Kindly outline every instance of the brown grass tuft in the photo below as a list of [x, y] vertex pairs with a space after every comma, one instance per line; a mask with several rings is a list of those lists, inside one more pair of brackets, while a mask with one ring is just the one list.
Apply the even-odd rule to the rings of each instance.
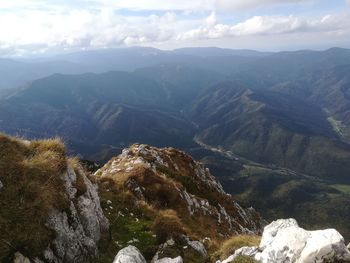
[[[260, 241], [261, 237], [253, 235], [238, 235], [230, 238], [223, 242], [220, 248], [216, 253], [219, 258], [220, 256], [220, 259], [224, 259], [228, 257], [233, 254], [234, 254], [235, 250], [245, 246], [259, 246]], [[241, 261], [244, 262], [246, 261]]]
[[52, 232], [45, 227], [45, 223], [50, 212], [54, 209], [58, 209], [63, 210], [68, 209], [68, 202], [63, 182], [61, 176], [64, 171], [67, 167], [64, 145], [58, 139], [38, 141], [27, 143], [22, 140], [0, 134], [0, 179], [4, 185], [0, 193], [0, 231], [1, 235], [0, 242], [0, 262], [5, 261], [13, 255], [14, 251], [20, 251], [30, 257], [35, 257], [43, 250], [54, 237]]
[[159, 243], [163, 243], [167, 241], [169, 238], [178, 236], [185, 233], [185, 232], [180, 219], [177, 215], [177, 213], [173, 210], [165, 210], [160, 212], [160, 213], [156, 218], [154, 222], [152, 227], [153, 231], [156, 235]]
[[76, 157], [74, 158], [69, 158], [68, 160], [68, 164], [73, 168], [76, 175], [76, 180], [75, 185], [74, 185], [77, 190], [77, 197], [81, 196], [82, 195], [87, 192], [87, 187], [84, 180], [84, 169], [81, 164], [78, 158]]

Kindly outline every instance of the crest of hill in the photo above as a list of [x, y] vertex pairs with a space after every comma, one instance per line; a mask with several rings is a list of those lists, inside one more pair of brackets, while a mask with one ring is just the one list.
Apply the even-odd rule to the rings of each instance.
[[262, 219], [252, 208], [244, 209], [229, 195], [225, 193], [222, 187], [202, 164], [193, 160], [189, 155], [173, 148], [157, 148], [146, 145], [135, 144], [128, 148], [123, 150], [122, 154], [112, 159], [94, 174], [104, 190], [111, 191], [118, 189], [115, 193], [128, 192], [134, 198], [145, 205], [156, 215], [168, 211], [179, 219], [181, 227], [186, 234], [192, 238], [201, 239], [208, 237], [219, 240], [235, 234], [258, 234], [262, 226]]

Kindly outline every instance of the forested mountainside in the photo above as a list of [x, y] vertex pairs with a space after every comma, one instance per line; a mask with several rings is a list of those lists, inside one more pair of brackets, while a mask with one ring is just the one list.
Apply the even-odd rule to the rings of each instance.
[[[190, 153], [207, 164], [222, 183], [225, 190], [231, 193], [239, 200], [258, 207], [264, 217], [271, 219], [293, 215], [302, 226], [313, 227], [328, 226], [331, 220], [348, 237], [349, 229], [343, 222], [348, 218], [349, 188], [349, 100], [350, 52], [346, 49], [335, 48], [324, 51], [305, 51], [266, 53], [212, 49], [191, 49], [168, 51], [145, 48], [93, 51], [70, 54], [40, 61], [63, 61], [77, 65], [84, 65], [80, 69], [96, 72], [77, 75], [56, 74], [35, 80], [37, 75], [28, 78], [29, 82], [24, 87], [4, 92], [0, 104], [0, 130], [10, 134], [33, 138], [62, 137], [67, 143], [69, 152], [104, 164], [112, 157], [120, 153], [123, 148], [134, 143], [144, 143], [160, 147], [173, 146]], [[309, 208], [314, 212], [305, 217]], [[17, 67], [19, 73], [24, 70]]]

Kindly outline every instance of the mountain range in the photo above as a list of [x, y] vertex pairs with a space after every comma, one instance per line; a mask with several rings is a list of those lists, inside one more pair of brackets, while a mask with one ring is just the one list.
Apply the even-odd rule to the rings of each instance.
[[350, 237], [350, 229], [344, 225], [350, 214], [347, 208], [350, 201], [350, 146], [349, 142], [350, 134], [350, 50], [338, 48], [321, 51], [303, 51], [270, 53], [245, 50], [231, 50], [212, 48], [194, 48], [165, 51], [149, 48], [132, 48], [81, 52], [30, 61], [19, 61], [5, 60], [0, 66], [0, 70], [3, 74], [1, 87], [6, 88], [0, 101], [0, 131], [29, 138], [61, 137], [67, 142], [70, 153], [88, 159], [104, 163], [126, 146], [135, 143], [145, 143], [160, 147], [171, 146], [180, 148], [206, 163], [222, 183], [225, 190], [247, 205], [254, 205], [268, 220], [293, 214], [300, 223], [310, 227], [328, 226], [331, 222], [342, 228], [346, 237]]

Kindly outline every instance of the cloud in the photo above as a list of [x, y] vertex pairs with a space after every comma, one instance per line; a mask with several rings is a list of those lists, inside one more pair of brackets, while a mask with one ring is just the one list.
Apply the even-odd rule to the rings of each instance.
[[178, 35], [178, 40], [187, 40], [210, 39], [230, 37], [248, 36], [255, 35], [273, 35], [303, 32], [336, 32], [348, 30], [350, 26], [350, 17], [347, 15], [328, 15], [318, 18], [308, 18], [289, 15], [291, 16], [255, 16], [244, 21], [233, 25], [217, 23], [209, 25], [206, 23], [198, 28], [187, 31]]
[[211, 11], [232, 11], [263, 6], [287, 4], [298, 4], [313, 1], [311, 0], [190, 0], [178, 0], [174, 1], [154, 0], [107, 0], [76, 0], [72, 1], [68, 0], [52, 0], [48, 1], [42, 0], [15, 0], [13, 1], [0, 1], [0, 9], [12, 9], [16, 8], [31, 9], [46, 9], [52, 7], [75, 7], [79, 9], [100, 8], [129, 9], [132, 10], [151, 10], [174, 11], [183, 11], [187, 10], [204, 11], [202, 10]]
[[[177, 47], [189, 42], [193, 45], [201, 44], [199, 40], [236, 39], [240, 37], [271, 36], [278, 36], [290, 34], [322, 33], [323, 41], [340, 37], [350, 36], [350, 15], [345, 13], [328, 15], [312, 18], [295, 15], [281, 16], [270, 16], [256, 15], [240, 22], [226, 22], [231, 20], [222, 20], [226, 17], [217, 10], [221, 8], [245, 8], [254, 4], [295, 3], [307, 2], [302, 0], [247, 0], [243, 1], [233, 0], [185, 0], [170, 1], [150, 0], [145, 1], [135, 0], [112, 0], [78, 0], [74, 1], [60, 0], [50, 0], [50, 5], [45, 4], [45, 0], [18, 0], [14, 1], [0, 1], [0, 55], [22, 55], [39, 53], [60, 52], [67, 50], [74, 50], [139, 45]], [[159, 12], [132, 12], [135, 10], [164, 10]], [[172, 10], [185, 10], [180, 12]], [[255, 42], [258, 48], [259, 43]]]
[[255, 8], [263, 6], [279, 5], [286, 4], [300, 4], [312, 2], [312, 0], [217, 0], [213, 2], [215, 2], [215, 6], [218, 10], [231, 11]]
[[9, 13], [0, 15], [0, 49], [8, 49], [12, 46], [14, 54], [26, 49], [30, 52], [44, 52], [48, 50], [111, 47], [127, 45], [134, 45], [159, 42], [168, 40], [174, 36], [174, 31], [176, 20], [176, 15], [171, 12], [167, 12], [162, 15], [136, 16], [123, 16], [109, 9], [103, 9], [98, 11], [84, 10], [73, 10], [69, 12], [55, 12], [35, 11], [15, 13]]

